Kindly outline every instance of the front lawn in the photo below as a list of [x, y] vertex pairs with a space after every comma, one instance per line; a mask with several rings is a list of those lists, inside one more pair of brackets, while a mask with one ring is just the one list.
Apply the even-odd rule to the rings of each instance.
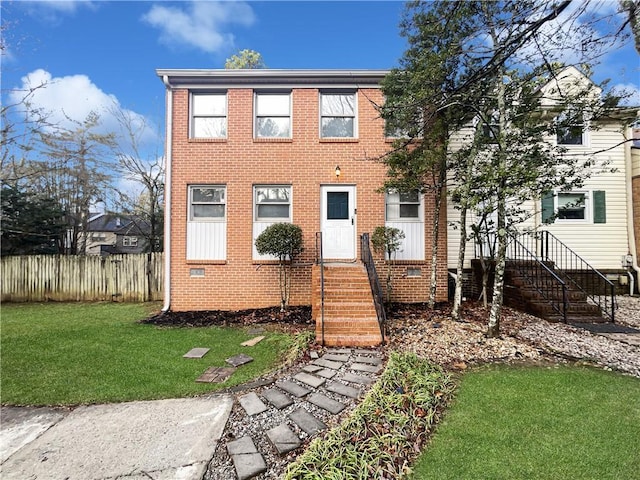
[[[246, 382], [276, 367], [284, 354], [293, 347], [292, 337], [285, 334], [266, 332], [267, 338], [253, 347], [242, 347], [241, 343], [253, 337], [240, 328], [205, 327], [201, 328], [163, 328], [137, 323], [151, 313], [150, 304], [99, 303], [95, 304], [48, 303], [44, 304], [6, 304], [2, 306], [0, 336], [1, 400], [4, 405], [68, 405], [192, 396]], [[249, 354], [255, 361], [239, 367], [229, 380], [221, 384], [196, 383], [195, 379], [210, 366], [227, 366], [225, 359], [240, 353]], [[194, 347], [204, 347], [212, 349], [201, 359], [186, 359], [181, 356]]]
[[587, 480], [640, 478], [640, 456], [637, 449], [640, 436], [640, 379], [592, 368], [564, 366], [519, 368], [492, 365], [467, 373], [462, 379], [456, 398], [430, 443], [415, 466], [415, 479], [559, 479], [574, 479]]

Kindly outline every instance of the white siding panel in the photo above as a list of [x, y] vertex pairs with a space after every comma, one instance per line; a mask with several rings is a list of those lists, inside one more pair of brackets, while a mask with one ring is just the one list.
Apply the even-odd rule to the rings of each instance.
[[398, 260], [416, 260], [423, 261], [425, 257], [425, 253], [424, 222], [386, 222], [387, 227], [397, 228], [405, 233], [405, 237], [402, 242], [400, 249], [397, 253], [396, 258]]
[[226, 260], [226, 234], [227, 226], [226, 222], [188, 222], [187, 227], [187, 260]]

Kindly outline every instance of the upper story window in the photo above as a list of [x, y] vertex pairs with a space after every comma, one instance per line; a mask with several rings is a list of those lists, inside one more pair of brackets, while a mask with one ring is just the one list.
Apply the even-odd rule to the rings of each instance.
[[388, 191], [386, 194], [386, 220], [389, 221], [401, 220], [414, 221], [420, 220], [420, 195], [417, 190], [413, 190], [405, 193], [396, 191]]
[[274, 93], [256, 92], [255, 97], [255, 138], [291, 138], [291, 93]]
[[190, 220], [201, 221], [224, 221], [226, 213], [226, 186], [192, 186], [189, 191], [190, 201]]
[[227, 132], [227, 98], [226, 93], [191, 93], [191, 138], [226, 138]]
[[279, 186], [256, 186], [254, 189], [255, 195], [254, 199], [255, 203], [255, 221], [282, 221], [287, 222], [291, 221], [291, 186]]
[[558, 116], [556, 120], [557, 123], [556, 130], [557, 145], [586, 145], [586, 127], [584, 119], [581, 114], [569, 111]]
[[356, 92], [321, 92], [320, 97], [321, 133], [321, 138], [354, 138], [356, 135]]

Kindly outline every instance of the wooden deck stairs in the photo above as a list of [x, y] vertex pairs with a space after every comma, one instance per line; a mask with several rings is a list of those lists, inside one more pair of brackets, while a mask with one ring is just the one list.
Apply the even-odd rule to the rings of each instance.
[[[383, 340], [377, 317], [374, 301], [365, 267], [361, 262], [355, 263], [326, 263], [322, 266], [314, 265], [312, 271], [312, 316], [316, 324], [316, 341], [327, 346], [373, 346], [381, 344]], [[324, 307], [322, 303], [321, 276], [324, 282]]]

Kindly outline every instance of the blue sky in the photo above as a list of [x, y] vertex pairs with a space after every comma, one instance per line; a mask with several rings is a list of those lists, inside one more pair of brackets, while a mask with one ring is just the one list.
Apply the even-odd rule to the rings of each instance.
[[[395, 67], [405, 48], [398, 26], [404, 3], [384, 1], [326, 2], [315, 1], [207, 2], [178, 1], [77, 1], [67, 0], [39, 2], [2, 0], [2, 11], [6, 49], [2, 57], [2, 85], [3, 103], [9, 92], [45, 80], [49, 85], [34, 97], [34, 102], [43, 108], [82, 120], [91, 109], [99, 111], [111, 101], [152, 124], [162, 125], [164, 112], [164, 86], [155, 74], [156, 68], [223, 68], [225, 59], [241, 49], [249, 48], [260, 52], [268, 68], [357, 69], [383, 69]], [[594, 80], [611, 78], [611, 85], [623, 85], [640, 92], [640, 59], [630, 42], [623, 48], [610, 52], [595, 69]], [[600, 10], [610, 10], [616, 8], [617, 1], [598, 0]]]

